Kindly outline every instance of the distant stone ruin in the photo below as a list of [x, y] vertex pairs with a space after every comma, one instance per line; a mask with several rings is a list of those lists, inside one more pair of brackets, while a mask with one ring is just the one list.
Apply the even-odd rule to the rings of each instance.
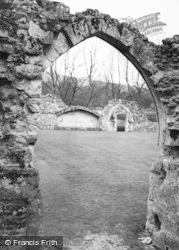
[[135, 101], [129, 101], [121, 99], [118, 100], [116, 99], [111, 100], [105, 108], [100, 110], [100, 112], [80, 106], [66, 106], [61, 99], [57, 98], [50, 94], [42, 96], [41, 100], [40, 109], [40, 114], [39, 125], [40, 129], [55, 130], [91, 130], [114, 131], [118, 131], [129, 132], [133, 131], [140, 132], [156, 132], [158, 127], [157, 123], [149, 122], [149, 121], [144, 111], [138, 105]]
[[162, 45], [158, 46], [152, 43], [137, 30], [126, 23], [122, 23], [106, 14], [101, 13], [97, 10], [90, 9], [74, 15], [61, 11], [60, 3], [48, 2], [42, 5], [43, 1], [27, 0], [1, 0], [0, 9], [1, 20], [0, 25], [0, 133], [0, 167], [1, 171], [0, 184], [0, 209], [1, 222], [0, 235], [37, 235], [41, 233], [41, 222], [42, 210], [38, 171], [33, 168], [33, 148], [38, 136], [40, 112], [39, 108], [41, 96], [41, 81], [43, 72], [61, 55], [84, 40], [95, 36], [110, 44], [120, 52], [136, 67], [148, 86], [154, 99], [159, 121], [159, 143], [161, 154], [157, 163], [151, 163], [149, 196], [148, 197], [146, 228], [152, 238], [153, 243], [161, 250], [179, 250], [179, 177], [178, 173], [179, 165], [179, 35], [164, 40]]
[[143, 111], [138, 105], [137, 103], [133, 101], [129, 101], [121, 99], [119, 100], [115, 99], [110, 101], [109, 101], [108, 105], [104, 108], [103, 112], [102, 112], [100, 120], [101, 120], [101, 129], [105, 131], [120, 131], [129, 132], [134, 131], [137, 125], [148, 121], [146, 114]]
[[56, 113], [57, 119], [56, 126], [55, 124], [55, 129], [72, 130], [99, 130], [99, 115], [91, 110], [81, 106], [72, 106], [61, 110]]

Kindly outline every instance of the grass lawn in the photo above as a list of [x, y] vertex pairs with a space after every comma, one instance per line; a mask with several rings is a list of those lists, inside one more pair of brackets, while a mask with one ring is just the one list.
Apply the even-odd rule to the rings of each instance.
[[[77, 131], [41, 131], [35, 149], [35, 167], [40, 171], [40, 183], [42, 192], [44, 208], [43, 230], [45, 235], [63, 235], [68, 245], [78, 243], [91, 235], [100, 237], [104, 236], [113, 237], [119, 237], [127, 248], [119, 248], [120, 244], [113, 242], [106, 249], [133, 249], [137, 250], [144, 249], [138, 240], [144, 229], [146, 217], [146, 209], [149, 184], [148, 183], [151, 163], [157, 161], [159, 153], [159, 149], [157, 145], [157, 134], [153, 133], [137, 133]], [[77, 247], [72, 249], [94, 249], [87, 246], [83, 248]], [[95, 250], [106, 248], [94, 247]], [[103, 237], [103, 241], [107, 238]], [[110, 238], [112, 242], [114, 238]], [[114, 247], [110, 248], [112, 244]]]

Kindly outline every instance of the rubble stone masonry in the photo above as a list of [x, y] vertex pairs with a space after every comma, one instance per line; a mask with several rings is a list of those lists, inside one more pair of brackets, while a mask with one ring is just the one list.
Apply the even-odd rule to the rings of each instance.
[[77, 44], [92, 36], [98, 37], [112, 45], [132, 62], [144, 78], [153, 96], [158, 114], [159, 120], [159, 144], [161, 148], [161, 154], [157, 163], [151, 163], [150, 186], [148, 204], [148, 211], [146, 227], [152, 237], [154, 243], [160, 250], [179, 250], [179, 145], [179, 34], [172, 38], [164, 40], [162, 46], [157, 46], [150, 42], [134, 28], [96, 10], [89, 9], [81, 13], [71, 14], [59, 11], [58, 3], [38, 1], [40, 5], [34, 0], [1, 0], [0, 7], [0, 129], [0, 217], [1, 223], [0, 234], [13, 235], [37, 235], [41, 233], [40, 223], [42, 212], [38, 172], [33, 167], [33, 147], [37, 139], [40, 115], [41, 83], [42, 74], [47, 67], [61, 55]]

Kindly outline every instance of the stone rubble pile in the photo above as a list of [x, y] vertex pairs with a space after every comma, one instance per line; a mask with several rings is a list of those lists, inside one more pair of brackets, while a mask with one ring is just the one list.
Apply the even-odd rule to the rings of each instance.
[[148, 120], [148, 119], [143, 109], [134, 101], [132, 101], [122, 100], [121, 102], [130, 110], [133, 116], [134, 122], [135, 124], [147, 122]]
[[57, 98], [50, 94], [46, 94], [48, 95], [42, 96], [40, 107], [41, 112], [40, 115], [40, 129], [47, 129], [52, 130], [54, 129], [57, 122], [57, 117], [56, 113], [66, 108], [68, 108], [67, 107], [63, 101], [61, 99]]
[[107, 106], [105, 107], [104, 112], [106, 112], [107, 113], [110, 109], [116, 105], [121, 104], [125, 106], [125, 107], [129, 109], [133, 116], [134, 120], [135, 123], [139, 123], [146, 122], [148, 120], [146, 115], [144, 111], [143, 111], [135, 101], [130, 101], [122, 99], [112, 99], [114, 100], [110, 100]]
[[158, 132], [158, 123], [156, 122], [147, 121], [145, 122], [139, 123], [135, 125], [133, 132]]
[[42, 96], [41, 101], [40, 110], [41, 108], [41, 113], [46, 114], [53, 114], [57, 112], [62, 110], [63, 109], [67, 108], [67, 105], [59, 98], [57, 98], [50, 94], [46, 94], [48, 95]]
[[168, 38], [164, 40], [163, 41], [163, 45], [159, 46], [155, 55], [155, 63], [159, 70], [165, 70], [169, 68], [172, 69], [178, 69], [179, 67], [179, 35], [176, 35], [172, 38]]

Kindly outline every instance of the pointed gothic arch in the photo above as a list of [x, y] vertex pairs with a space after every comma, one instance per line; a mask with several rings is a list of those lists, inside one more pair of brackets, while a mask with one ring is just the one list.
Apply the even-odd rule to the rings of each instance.
[[[66, 52], [75, 46], [89, 38], [93, 37], [97, 37], [102, 40], [106, 42], [112, 46], [125, 56], [133, 65], [139, 72], [145, 81], [150, 91], [154, 101], [156, 107], [157, 115], [159, 123], [159, 143], [162, 144], [163, 142], [163, 138], [161, 135], [164, 128], [165, 115], [164, 108], [161, 101], [160, 102], [160, 97], [155, 85], [155, 82], [152, 76], [156, 69], [154, 63], [154, 55], [157, 48], [154, 44], [150, 42], [135, 29], [124, 23], [119, 24], [118, 20], [110, 18], [108, 15], [102, 14], [97, 11], [91, 10], [87, 10], [78, 18], [79, 13], [75, 16], [75, 20], [67, 25], [65, 27], [59, 34], [54, 37], [54, 39], [48, 47], [45, 46], [43, 62], [44, 68], [45, 69], [50, 65], [58, 58]], [[137, 53], [138, 47], [140, 47], [140, 51], [141, 52]], [[94, 20], [97, 20], [97, 24], [93, 24]], [[146, 60], [142, 59], [146, 56]], [[105, 19], [107, 15], [107, 19]]]
[[[108, 102], [110, 103], [104, 108], [103, 114], [100, 121], [101, 125], [101, 129], [105, 131], [118, 131], [118, 127], [117, 129], [118, 124], [117, 115], [119, 114], [121, 115], [121, 119], [118, 120], [121, 120], [121, 131], [127, 132], [131, 132], [133, 130], [134, 120], [133, 116], [129, 108], [125, 106], [125, 104], [120, 100], [113, 103]], [[116, 113], [114, 112], [116, 111]], [[115, 113], [115, 116], [114, 114]]]
[[[38, 132], [39, 106], [41, 91], [41, 76], [45, 68], [62, 54], [77, 44], [92, 36], [96, 36], [109, 43], [125, 55], [139, 71], [145, 80], [153, 96], [158, 114], [160, 129], [159, 129], [161, 153], [159, 162], [153, 165], [151, 169], [150, 186], [148, 204], [147, 228], [152, 236], [154, 243], [161, 249], [175, 250], [179, 248], [179, 232], [178, 178], [179, 156], [178, 152], [179, 144], [179, 125], [178, 121], [179, 107], [178, 95], [179, 91], [178, 84], [179, 59], [178, 55], [179, 35], [165, 40], [161, 46], [157, 46], [150, 42], [135, 29], [125, 23], [121, 23], [107, 15], [91, 9], [74, 15], [59, 12], [57, 3], [50, 2], [41, 6], [34, 0], [1, 0], [0, 12], [2, 16], [0, 39], [0, 58], [1, 62], [0, 73], [0, 102], [1, 136], [0, 140], [1, 158], [0, 164], [1, 168], [1, 193], [2, 217], [7, 212], [17, 223], [13, 224], [4, 219], [0, 234], [20, 234], [35, 235], [40, 233], [41, 202], [38, 175], [37, 170], [33, 168], [33, 147], [37, 139]], [[24, 217], [28, 216], [28, 220], [24, 222]], [[17, 211], [23, 211], [20, 215]]]

